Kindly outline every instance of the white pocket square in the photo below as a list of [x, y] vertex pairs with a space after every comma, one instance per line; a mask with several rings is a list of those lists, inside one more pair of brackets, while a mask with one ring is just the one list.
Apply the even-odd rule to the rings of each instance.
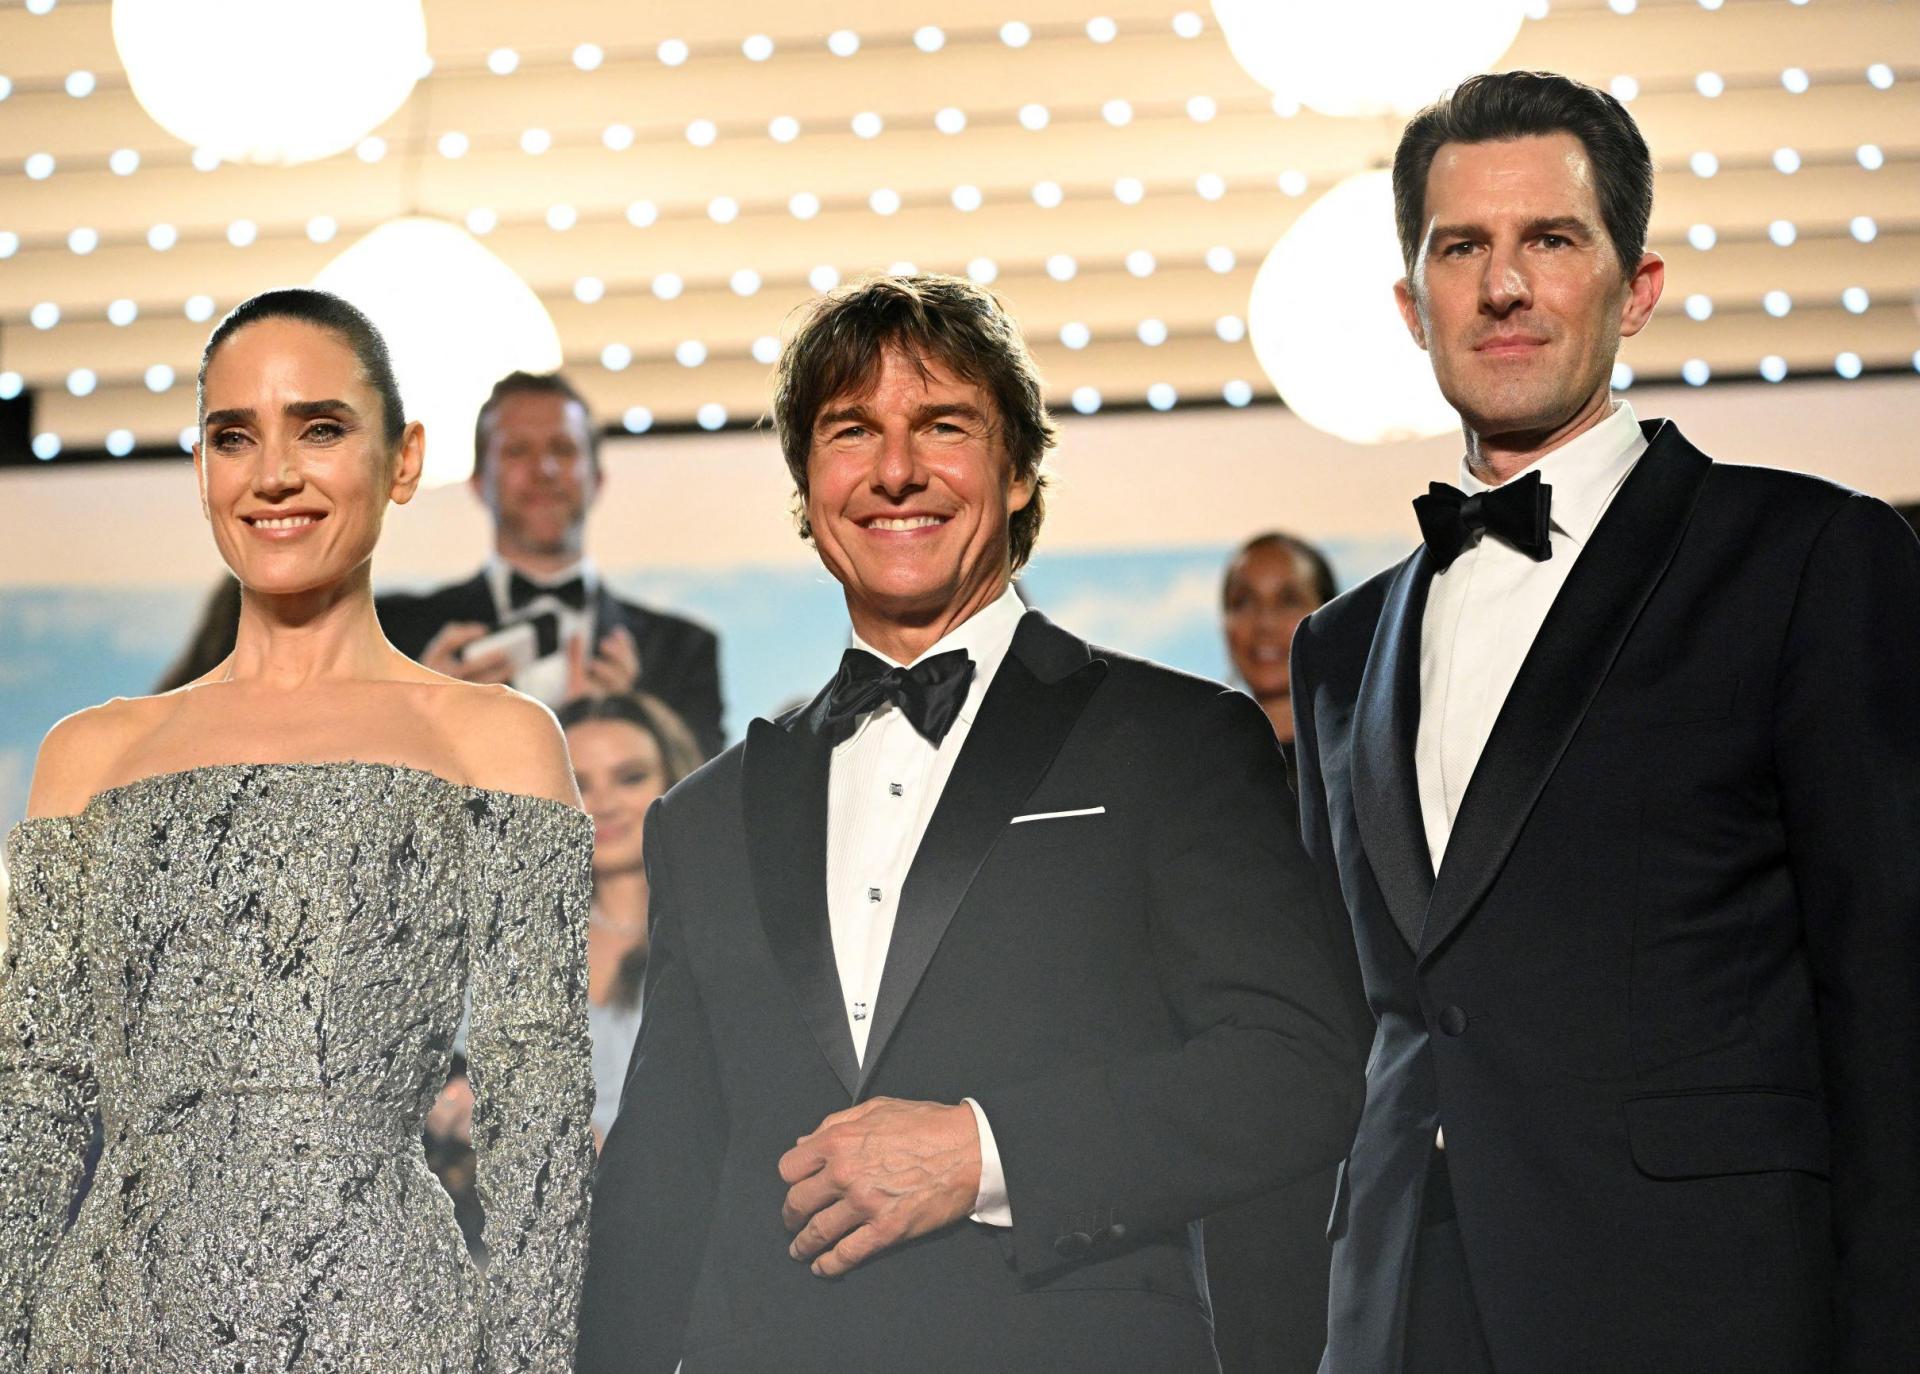
[[1066, 818], [1099, 815], [1105, 814], [1106, 809], [1103, 805], [1094, 807], [1020, 815], [1011, 819], [1010, 824]]

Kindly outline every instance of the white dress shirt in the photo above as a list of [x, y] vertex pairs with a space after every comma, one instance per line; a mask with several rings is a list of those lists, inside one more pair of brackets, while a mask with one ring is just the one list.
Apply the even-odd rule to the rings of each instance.
[[497, 622], [502, 625], [533, 612], [549, 610], [557, 615], [560, 645], [558, 652], [530, 662], [513, 677], [511, 686], [555, 708], [565, 700], [568, 677], [566, 652], [569, 641], [584, 637], [587, 660], [591, 660], [595, 650], [594, 601], [600, 581], [593, 559], [584, 557], [573, 565], [554, 574], [533, 575], [520, 570], [520, 576], [540, 588], [558, 587], [578, 577], [583, 583], [588, 600], [579, 610], [555, 598], [533, 597], [516, 616], [510, 601], [510, 578], [517, 571], [496, 553], [489, 556], [483, 571], [495, 605]]
[[[830, 764], [827, 867], [828, 909], [833, 949], [856, 1056], [863, 1062], [903, 885], [933, 813], [988, 688], [1005, 657], [1025, 609], [1010, 585], [999, 598], [948, 633], [922, 655], [923, 659], [958, 648], [967, 651], [975, 670], [958, 716], [937, 748], [920, 735], [897, 706], [886, 702], [860, 720], [852, 734], [835, 747]], [[982, 1156], [981, 1180], [973, 1220], [1000, 1226], [1012, 1225], [999, 1154], [983, 1111], [973, 1099], [965, 1099], [976, 1117]], [[895, 661], [854, 634], [852, 644], [893, 665]]]
[[[1648, 445], [1629, 404], [1617, 401], [1610, 416], [1530, 466], [1551, 489], [1550, 558], [1539, 563], [1497, 538], [1483, 535], [1470, 544], [1447, 569], [1434, 575], [1421, 623], [1421, 705], [1415, 753], [1419, 800], [1431, 861], [1437, 873], [1470, 778], [1508, 693], [1558, 592], [1619, 488]], [[1463, 459], [1459, 485], [1470, 496], [1490, 489], [1469, 472]]]
[[[1530, 466], [1550, 489], [1550, 558], [1539, 563], [1501, 540], [1482, 534], [1433, 578], [1423, 616], [1420, 653], [1421, 705], [1415, 757], [1419, 803], [1432, 866], [1438, 871], [1468, 783], [1505, 700], [1543, 622], [1577, 558], [1647, 444], [1630, 405], [1618, 400], [1610, 416]], [[1491, 489], [1473, 475], [1462, 458], [1460, 486], [1469, 496]], [[1436, 1131], [1436, 1144], [1444, 1149], [1444, 1131]]]

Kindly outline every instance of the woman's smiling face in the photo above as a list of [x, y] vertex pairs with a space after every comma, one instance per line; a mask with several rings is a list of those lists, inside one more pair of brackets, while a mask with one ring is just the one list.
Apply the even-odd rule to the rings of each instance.
[[223, 558], [244, 586], [267, 594], [298, 594], [336, 583], [370, 561], [389, 501], [406, 502], [417, 486], [423, 442], [418, 425], [408, 425], [396, 450], [389, 447], [381, 400], [347, 341], [331, 330], [297, 319], [273, 317], [245, 325], [222, 342], [206, 368], [201, 438], [194, 455], [203, 508]]

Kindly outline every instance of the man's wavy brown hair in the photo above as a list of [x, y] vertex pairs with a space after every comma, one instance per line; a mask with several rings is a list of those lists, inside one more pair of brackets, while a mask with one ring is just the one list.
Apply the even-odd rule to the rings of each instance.
[[1032, 484], [1032, 500], [1009, 518], [1011, 566], [1017, 572], [1030, 558], [1044, 515], [1044, 455], [1057, 441], [1057, 430], [1046, 409], [1041, 378], [1014, 320], [995, 294], [962, 277], [931, 275], [873, 277], [856, 282], [808, 306], [776, 367], [773, 421], [796, 490], [795, 509], [802, 539], [813, 538], [805, 507], [809, 488], [807, 468], [815, 419], [837, 397], [866, 394], [878, 383], [886, 348], [896, 348], [925, 372], [930, 362], [985, 391], [994, 403], [992, 420], [1010, 458], [1014, 478]]

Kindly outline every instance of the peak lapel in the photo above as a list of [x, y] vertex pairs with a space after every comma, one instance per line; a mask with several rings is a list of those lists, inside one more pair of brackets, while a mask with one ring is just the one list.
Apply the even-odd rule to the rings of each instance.
[[1354, 715], [1353, 795], [1356, 821], [1370, 866], [1394, 919], [1410, 948], [1417, 948], [1434, 881], [1419, 801], [1415, 752], [1420, 709], [1420, 661], [1422, 621], [1434, 568], [1424, 545], [1403, 563], [1387, 594], [1367, 660]]
[[1683, 439], [1669, 421], [1649, 422], [1650, 445], [1631, 472], [1567, 578], [1519, 670], [1462, 799], [1434, 890], [1418, 951], [1423, 962], [1454, 932], [1489, 889], [1645, 604], [1672, 560], [1705, 480], [1711, 462]]
[[1107, 667], [1083, 642], [1052, 625], [1037, 612], [1029, 611], [981, 704], [903, 886], [858, 1088], [864, 1097], [887, 1046], [979, 868], [1017, 810], [1042, 779]]
[[845, 1015], [828, 914], [826, 877], [829, 747], [813, 727], [815, 714], [824, 708], [824, 691], [814, 704], [782, 725], [758, 719], [750, 725], [743, 760], [743, 783], [750, 862], [758, 908], [773, 955], [821, 1051], [851, 1099], [860, 1073]]

